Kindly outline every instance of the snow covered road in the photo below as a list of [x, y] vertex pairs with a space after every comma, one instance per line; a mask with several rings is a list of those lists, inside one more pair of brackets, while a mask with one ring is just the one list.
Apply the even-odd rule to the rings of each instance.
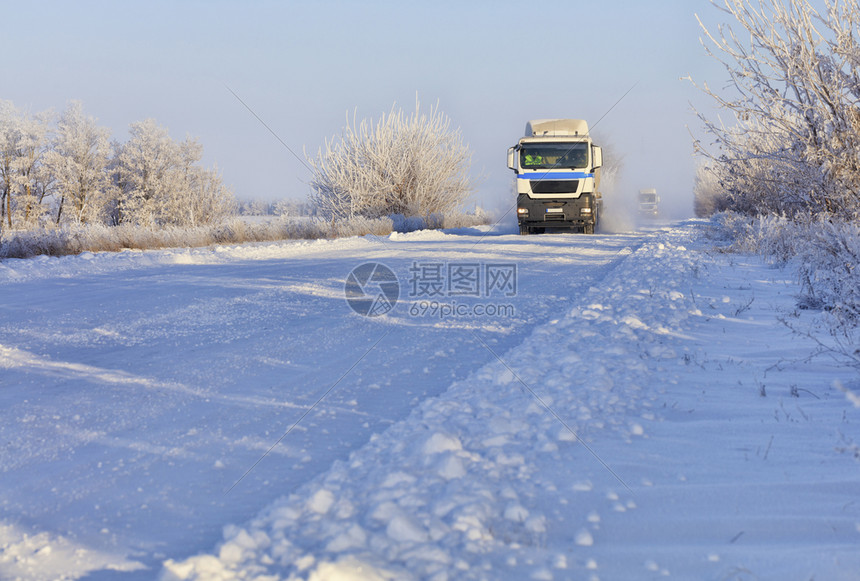
[[[3, 262], [0, 266], [0, 369], [0, 472], [0, 547], [7, 546], [0, 573], [52, 580], [59, 569], [71, 579], [90, 569], [106, 566], [159, 568], [162, 559], [186, 556], [215, 545], [225, 523], [247, 521], [268, 503], [296, 489], [400, 419], [426, 398], [439, 394], [494, 357], [472, 334], [502, 353], [522, 341], [534, 326], [563, 311], [570, 299], [641, 243], [642, 236], [517, 238], [468, 230], [459, 235], [425, 232], [391, 237], [113, 254]], [[432, 297], [412, 291], [412, 284], [433, 282], [409, 273], [417, 266], [477, 264], [516, 264], [516, 291], [475, 298], [443, 292]], [[366, 318], [353, 313], [344, 299], [344, 282], [351, 269], [366, 261], [380, 261], [396, 272], [403, 285], [399, 307], [384, 318]], [[441, 305], [506, 306], [505, 316], [442, 316]], [[286, 431], [334, 384], [336, 388], [276, 446]], [[88, 551], [74, 567], [56, 547]], [[53, 544], [51, 560], [27, 553]]]
[[[857, 389], [855, 374], [822, 360], [804, 361], [813, 346], [789, 333], [777, 316], [803, 323], [814, 313], [797, 312], [791, 275], [748, 258], [709, 252], [705, 223], [693, 221], [648, 232], [591, 236], [520, 236], [427, 232], [371, 238], [0, 262], [0, 442], [0, 579], [633, 579], [856, 579], [860, 570], [860, 415], [834, 382]], [[370, 260], [389, 266], [400, 282], [400, 301], [387, 315], [370, 318], [352, 312], [343, 297], [344, 280], [354, 267]], [[516, 288], [487, 289], [487, 279], [462, 277], [451, 287], [434, 285], [473, 266], [505, 268], [516, 264]], [[440, 304], [467, 306], [457, 317], [432, 308], [422, 290], [440, 290]], [[495, 315], [474, 316], [474, 305], [495, 307]], [[474, 298], [469, 281], [485, 284]]]

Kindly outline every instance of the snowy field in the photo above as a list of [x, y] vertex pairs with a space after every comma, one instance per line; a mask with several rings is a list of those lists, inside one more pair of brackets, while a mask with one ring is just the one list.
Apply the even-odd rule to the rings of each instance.
[[[764, 266], [756, 257], [716, 253], [706, 222], [691, 221], [620, 234], [520, 236], [477, 229], [373, 237], [2, 261], [0, 272], [0, 579], [175, 580], [600, 579], [860, 579], [860, 413], [856, 373], [827, 359], [807, 360], [815, 343], [793, 335], [778, 319], [809, 326], [817, 313], [797, 309], [793, 273]], [[400, 296], [394, 310], [377, 317], [359, 316], [344, 300], [344, 283], [354, 266], [378, 261], [398, 276]], [[508, 278], [487, 278], [489, 272], [514, 273], [515, 287]]]

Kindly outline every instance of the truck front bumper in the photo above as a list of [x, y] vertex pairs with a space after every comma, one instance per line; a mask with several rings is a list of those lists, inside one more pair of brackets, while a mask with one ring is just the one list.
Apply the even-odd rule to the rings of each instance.
[[519, 194], [517, 202], [517, 215], [520, 226], [535, 228], [566, 228], [581, 229], [595, 224], [598, 210], [593, 194], [583, 194], [576, 198], [531, 198], [525, 194]]

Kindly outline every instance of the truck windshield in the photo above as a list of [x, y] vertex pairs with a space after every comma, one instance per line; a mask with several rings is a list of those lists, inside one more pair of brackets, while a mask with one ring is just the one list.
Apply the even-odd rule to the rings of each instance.
[[525, 169], [579, 169], [588, 167], [588, 143], [582, 143], [530, 144], [522, 145], [520, 153], [520, 159], [521, 167]]

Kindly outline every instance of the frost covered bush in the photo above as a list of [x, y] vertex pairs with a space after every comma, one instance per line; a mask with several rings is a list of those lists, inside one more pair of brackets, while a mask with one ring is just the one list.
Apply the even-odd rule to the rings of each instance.
[[473, 213], [468, 213], [455, 211], [444, 213], [433, 213], [423, 217], [415, 216], [408, 217], [401, 214], [394, 214], [388, 217], [393, 221], [393, 231], [400, 232], [409, 232], [428, 229], [442, 229], [465, 228], [488, 224], [492, 222], [491, 216], [479, 208]]
[[[797, 268], [803, 291], [801, 306], [823, 310], [821, 321], [830, 336], [830, 341], [826, 342], [816, 338], [821, 352], [835, 357], [860, 370], [860, 227], [855, 223], [821, 220], [807, 225], [808, 231], [795, 236], [788, 232], [787, 236], [793, 238], [797, 247]], [[815, 338], [809, 331], [804, 333]]]
[[[476, 208], [473, 213], [459, 212], [450, 212], [440, 215], [436, 214], [435, 218], [441, 218], [441, 223], [437, 226], [431, 226], [445, 229], [466, 228], [482, 225], [490, 224], [494, 222], [492, 216], [481, 208]], [[431, 216], [431, 224], [434, 217], [435, 216]]]
[[394, 231], [393, 222], [390, 217], [370, 218], [357, 216], [350, 219], [335, 220], [327, 223], [325, 229], [326, 237], [343, 237], [360, 236], [369, 234], [375, 236], [386, 236]]
[[832, 330], [847, 331], [860, 326], [860, 225], [823, 217], [802, 222], [781, 216], [750, 217], [736, 212], [725, 212], [715, 216], [714, 220], [729, 243], [729, 251], [760, 253], [764, 257], [779, 264], [790, 264], [796, 269], [803, 295], [800, 299], [800, 306], [821, 309], [827, 314], [826, 323]]
[[723, 0], [721, 9], [735, 19], [739, 34], [726, 25], [713, 32], [701, 25], [709, 42], [705, 49], [726, 67], [732, 91], [727, 97], [703, 86], [704, 91], [736, 118], [734, 127], [699, 115], [719, 149], [716, 153], [699, 146], [699, 152], [711, 158], [710, 166], [731, 209], [752, 214], [783, 214], [791, 218], [822, 214], [850, 220], [860, 217], [860, 111], [857, 107], [860, 95], [860, 30], [856, 25], [860, 16], [860, 0], [823, 0], [818, 11], [810, 0], [761, 0]]
[[840, 321], [853, 325], [860, 323], [860, 225], [822, 221], [815, 224], [811, 232], [802, 238], [803, 242], [799, 252], [799, 273], [806, 295], [814, 305], [819, 305], [826, 309]]
[[460, 207], [472, 189], [469, 174], [471, 155], [458, 130], [451, 129], [450, 120], [435, 107], [427, 114], [422, 113], [416, 101], [416, 110], [409, 115], [395, 108], [376, 123], [366, 120], [358, 124], [348, 122], [339, 139], [328, 141], [316, 158], [307, 158], [314, 171], [311, 200], [323, 217], [338, 219], [355, 217], [378, 218], [395, 214], [411, 217], [450, 212]]
[[765, 216], [755, 217], [736, 212], [728, 211], [714, 215], [713, 219], [719, 226], [719, 230], [729, 244], [728, 250], [735, 252], [747, 252], [760, 254], [766, 258], [780, 264], [786, 263], [799, 254], [805, 239], [814, 228], [808, 223], [791, 220], [783, 216]]

